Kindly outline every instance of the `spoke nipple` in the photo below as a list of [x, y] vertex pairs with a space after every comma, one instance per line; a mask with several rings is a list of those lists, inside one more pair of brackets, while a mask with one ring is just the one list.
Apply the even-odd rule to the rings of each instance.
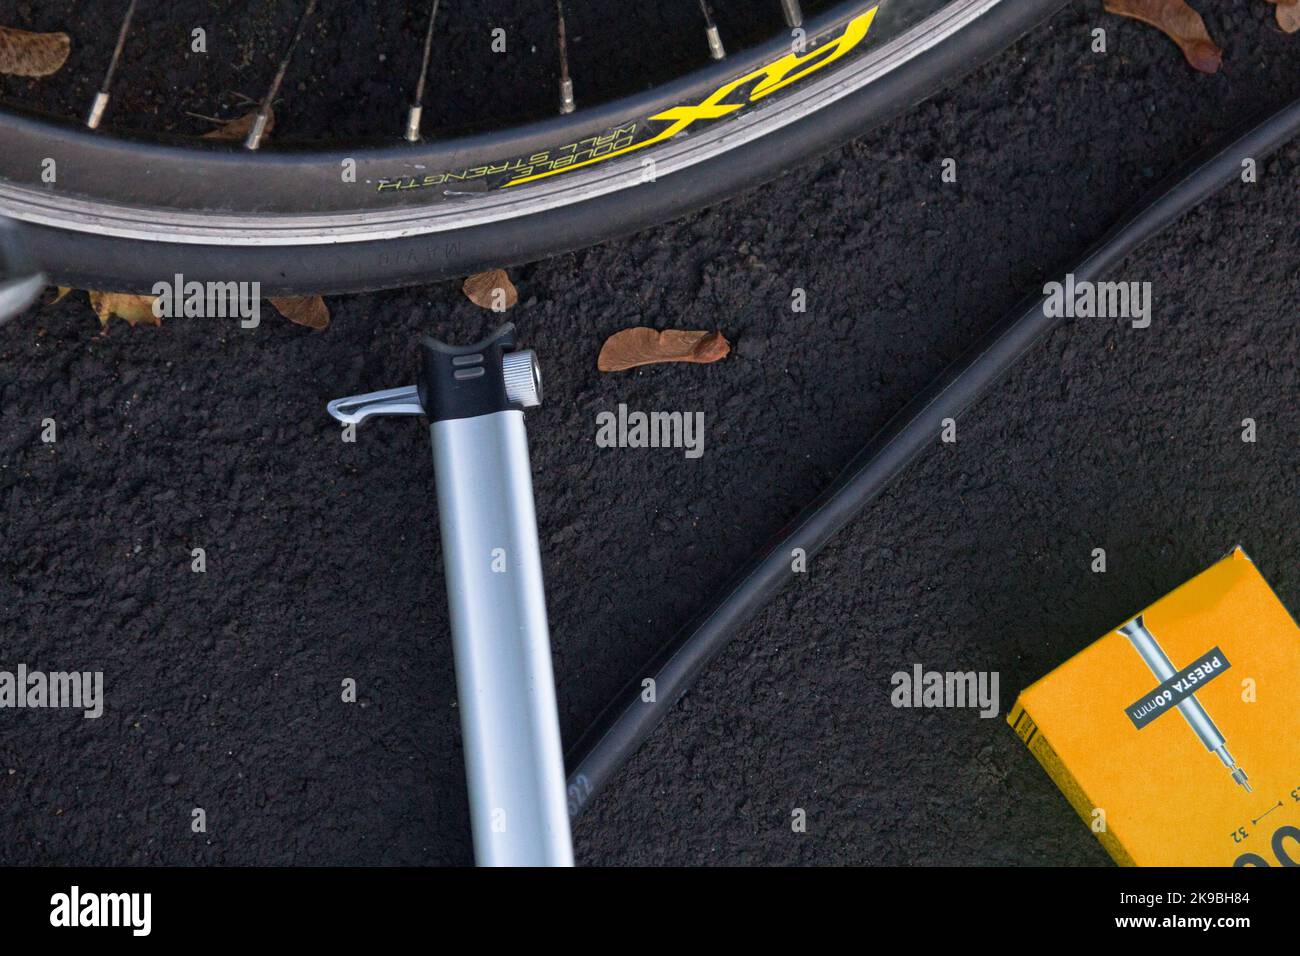
[[576, 105], [572, 80], [567, 78], [560, 81], [560, 113], [567, 114], [574, 112]]
[[107, 106], [110, 98], [109, 93], [101, 91], [96, 95], [86, 121], [87, 127], [91, 129], [97, 129], [99, 126]]
[[706, 34], [711, 57], [716, 60], [721, 60], [727, 55], [717, 26], [711, 24], [706, 29]]
[[422, 112], [422, 106], [414, 105], [409, 109], [406, 127], [405, 137], [408, 142], [414, 143], [420, 141], [420, 132]]
[[799, 0], [781, 0], [782, 11], [788, 27], [792, 28], [796, 28], [802, 25], [803, 17], [800, 5]]
[[257, 150], [260, 146], [268, 121], [268, 117], [266, 111], [259, 111], [255, 118], [251, 129], [245, 142], [245, 147], [250, 150]]

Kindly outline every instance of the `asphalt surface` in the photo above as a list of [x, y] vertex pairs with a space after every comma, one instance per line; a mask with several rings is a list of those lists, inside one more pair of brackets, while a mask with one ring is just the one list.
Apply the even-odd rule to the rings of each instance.
[[[448, 282], [396, 293], [330, 300], [333, 325], [317, 334], [265, 315], [256, 331], [211, 319], [101, 331], [84, 298], [75, 296], [0, 327], [0, 666], [105, 671], [106, 714], [96, 721], [53, 710], [0, 712], [0, 862], [32, 864], [467, 864], [471, 853], [427, 435], [415, 421], [378, 421], [346, 445], [323, 408], [329, 398], [411, 381], [421, 332], [470, 342], [495, 323]], [[1241, 543], [1291, 609], [1299, 609], [1300, 387], [1300, 144], [1293, 143], [1126, 262], [1117, 279], [1152, 282], [1153, 321], [1074, 320], [1026, 355], [1017, 369], [854, 523], [727, 650], [574, 830], [583, 864], [1106, 864], [1108, 858], [1002, 719], [1017, 690]], [[521, 301], [509, 316], [545, 363], [548, 395], [529, 423], [564, 738], [571, 741], [643, 662], [896, 411], [1011, 306], [1067, 265], [1150, 187], [1196, 151], [1300, 94], [1300, 41], [1276, 30], [1268, 3], [1200, 3], [1226, 58], [1218, 76], [1197, 76], [1160, 34], [1078, 3], [960, 84], [883, 129], [729, 204], [618, 242], [514, 270]], [[605, 335], [635, 325], [722, 329], [737, 347], [722, 363], [600, 374], [594, 360]], [[892, 708], [890, 674], [919, 663], [928, 669], [997, 671], [1002, 713]], [[673, 449], [598, 449], [595, 416], [618, 407], [704, 412], [707, 445], [697, 461]], [[1092, 53], [1090, 29], [1106, 27], [1110, 52]], [[943, 158], [957, 159], [957, 183], [940, 181]], [[340, 701], [343, 679], [357, 680], [358, 703]], [[1107, 549], [1107, 573], [1089, 570], [1095, 547]], [[191, 572], [193, 547], [206, 548], [207, 572]], [[790, 311], [792, 289], [806, 290], [807, 312]], [[206, 810], [207, 833], [191, 832], [193, 808]], [[1239, 438], [1246, 417], [1258, 422], [1255, 444]], [[57, 422], [57, 442], [40, 441], [44, 418]], [[807, 832], [791, 831], [793, 809], [807, 811]]]

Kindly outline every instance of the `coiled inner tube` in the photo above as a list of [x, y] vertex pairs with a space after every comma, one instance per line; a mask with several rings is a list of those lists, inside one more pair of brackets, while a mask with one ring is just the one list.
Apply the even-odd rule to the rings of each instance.
[[[739, 572], [689, 624], [667, 643], [599, 716], [571, 750], [567, 760], [570, 817], [576, 818], [645, 740], [708, 665], [732, 639], [792, 578], [791, 550], [801, 547], [811, 559], [834, 535], [873, 501], [937, 435], [945, 418], [955, 418], [988, 391], [1036, 343], [1065, 320], [1044, 310], [1045, 295], [1034, 295], [1025, 300], [881, 429], [829, 486]], [[1239, 176], [1244, 158], [1260, 160], [1300, 133], [1300, 100], [1296, 100], [1230, 143], [1194, 161], [1116, 225], [1069, 270], [1078, 281], [1098, 281], [1134, 251], [1217, 190]], [[642, 702], [641, 683], [646, 676], [655, 680], [656, 703]]]

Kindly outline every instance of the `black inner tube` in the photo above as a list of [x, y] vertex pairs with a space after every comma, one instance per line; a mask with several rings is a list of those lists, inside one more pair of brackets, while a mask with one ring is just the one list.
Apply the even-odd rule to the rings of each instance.
[[[933, 445], [946, 418], [955, 418], [994, 385], [1035, 343], [1065, 320], [1045, 313], [1043, 294], [1028, 298], [884, 426], [819, 497], [809, 505], [737, 574], [706, 608], [659, 651], [604, 711], [570, 751], [568, 787], [570, 817], [575, 819], [638, 748], [698, 677], [748, 621], [792, 579], [792, 549], [802, 548], [809, 559], [883, 491], [922, 450]], [[1196, 160], [1115, 226], [1070, 270], [1078, 281], [1098, 281], [1135, 250], [1242, 172], [1243, 159], [1257, 162], [1300, 133], [1300, 100], [1296, 100], [1225, 146]], [[642, 682], [646, 676], [655, 679], [655, 702], [642, 700]]]

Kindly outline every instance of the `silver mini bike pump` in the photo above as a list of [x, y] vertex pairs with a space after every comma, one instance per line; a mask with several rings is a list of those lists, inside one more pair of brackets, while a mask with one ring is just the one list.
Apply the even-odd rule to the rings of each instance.
[[480, 343], [456, 348], [426, 337], [422, 341], [420, 384], [331, 401], [327, 411], [342, 423], [358, 423], [378, 415], [425, 415], [429, 419], [475, 858], [480, 866], [572, 866], [573, 858], [563, 761], [529, 457], [522, 409], [541, 403], [541, 378], [534, 351], [518, 349], [513, 324], [506, 324]]
[[[1216, 755], [1231, 772], [1232, 779], [1250, 793], [1251, 789], [1246, 773], [1239, 767], [1227, 748], [1225, 738], [1194, 694], [1178, 702], [1177, 707], [1200, 740], [1208, 750]], [[1177, 669], [1146, 625], [1141, 614], [1118, 629], [1129, 641], [1159, 681], [1163, 682], [1176, 675]]]

